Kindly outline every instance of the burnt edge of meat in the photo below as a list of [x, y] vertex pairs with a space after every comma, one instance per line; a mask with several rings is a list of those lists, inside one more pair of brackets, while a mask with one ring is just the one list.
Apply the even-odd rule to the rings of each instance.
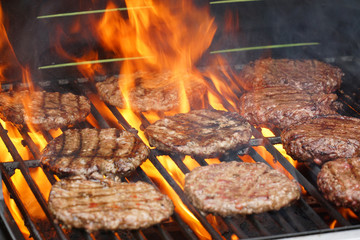
[[288, 86], [276, 86], [262, 89], [257, 89], [243, 94], [240, 99], [239, 104], [239, 108], [240, 114], [252, 124], [258, 126], [263, 127], [283, 129], [287, 127], [317, 116], [322, 115], [336, 114], [336, 112], [332, 105], [337, 98], [337, 94], [329, 94], [321, 93], [312, 95], [307, 93], [304, 91]]
[[345, 158], [337, 159], [333, 161], [327, 162], [323, 165], [317, 177], [317, 183], [319, 190], [323, 193], [324, 197], [333, 203], [338, 207], [345, 207], [350, 208], [357, 212], [360, 211], [360, 158]]
[[141, 181], [133, 183], [115, 181], [111, 179], [91, 180], [82, 179], [79, 176], [61, 180], [53, 185], [49, 197], [48, 205], [50, 211], [55, 217], [55, 221], [62, 224], [66, 228], [84, 228], [87, 232], [92, 232], [100, 230], [133, 230], [150, 227], [163, 221], [171, 217], [174, 209], [174, 205], [167, 195], [163, 194], [152, 185]]
[[63, 178], [76, 175], [83, 176], [90, 178], [101, 179], [103, 175], [114, 178], [126, 176], [132, 172], [146, 160], [150, 150], [144, 143], [133, 134], [127, 131], [113, 128], [103, 129], [96, 129], [86, 128], [84, 129], [71, 129], [67, 130], [61, 135], [52, 140], [44, 149], [41, 154], [40, 163], [43, 168], [48, 170]]
[[340, 88], [342, 78], [344, 74], [340, 68], [314, 59], [279, 59], [265, 58], [253, 61], [243, 67], [240, 73], [240, 77], [243, 83], [243, 87], [247, 90], [257, 89], [274, 86], [288, 85], [313, 94], [322, 92], [327, 93], [335, 92], [336, 90]]
[[360, 156], [360, 119], [352, 117], [337, 115], [328, 115], [326, 116], [318, 116], [304, 122], [288, 127], [281, 132], [281, 137], [284, 148], [288, 154], [298, 161], [313, 162], [320, 165], [327, 161], [330, 161], [339, 158], [347, 158]]
[[251, 126], [246, 120], [237, 113], [217, 110], [201, 109], [203, 110], [194, 110], [187, 113], [182, 113], [161, 119], [152, 124], [145, 129], [145, 134], [148, 139], [151, 146], [155, 147], [159, 150], [166, 152], [174, 152], [197, 157], [216, 157], [231, 151], [235, 151], [248, 144], [252, 134]]

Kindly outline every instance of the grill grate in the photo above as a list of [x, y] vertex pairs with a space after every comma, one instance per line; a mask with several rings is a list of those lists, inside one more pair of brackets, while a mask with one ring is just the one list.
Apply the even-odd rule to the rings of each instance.
[[[241, 239], [269, 239], [334, 231], [346, 230], [360, 227], [360, 221], [355, 219], [347, 220], [341, 215], [340, 211], [322, 197], [316, 187], [315, 177], [319, 170], [319, 166], [304, 166], [298, 170], [273, 146], [281, 141], [279, 137], [265, 138], [258, 129], [253, 129], [254, 140], [252, 139], [246, 155], [252, 161], [265, 163], [271, 166], [270, 160], [265, 160], [257, 150], [262, 147], [272, 156], [274, 164], [279, 164], [297, 180], [307, 192], [301, 199], [291, 206], [277, 211], [271, 211], [266, 213], [250, 215], [245, 217], [220, 217], [211, 215], [204, 215], [193, 206], [186, 197], [181, 187], [164, 166], [159, 157], [167, 153], [152, 149], [149, 158], [151, 163], [176, 193], [184, 204], [203, 226], [213, 239], [231, 239], [233, 235]], [[31, 174], [33, 169], [39, 168], [39, 160], [23, 160], [4, 127], [0, 125], [0, 136], [12, 156], [13, 162], [0, 163], [1, 176], [7, 190], [10, 194], [21, 214], [25, 224], [34, 239], [136, 239], [190, 239], [199, 239], [188, 224], [182, 219], [178, 213], [174, 213], [170, 221], [162, 223], [148, 229], [133, 231], [102, 232], [89, 234], [81, 230], [65, 230], [55, 221], [50, 213], [45, 199]], [[45, 223], [39, 222], [30, 215], [11, 177], [19, 169], [46, 217]], [[0, 207], [4, 208], [0, 215], [7, 233], [11, 239], [23, 239], [22, 235], [2, 198], [0, 201]], [[89, 96], [95, 93], [93, 86], [90, 82], [69, 81], [69, 87], [79, 93]], [[131, 126], [117, 108], [111, 106], [107, 106], [119, 123], [116, 127], [125, 129], [136, 134], [137, 130]], [[28, 147], [34, 159], [39, 159], [40, 153], [38, 148], [29, 136], [26, 131], [20, 131], [23, 138], [22, 144]], [[114, 123], [103, 117], [92, 103], [91, 113], [101, 128], [114, 127]], [[145, 181], [156, 185], [140, 167], [132, 175], [122, 179], [126, 181]], [[168, 155], [184, 175], [190, 171], [183, 161], [185, 156], [172, 153]], [[220, 158], [220, 162], [233, 160], [242, 161], [243, 151], [230, 153]], [[349, 99], [342, 95], [338, 98], [347, 106], [346, 110], [348, 114], [358, 116], [356, 109], [349, 106]], [[142, 122], [144, 128], [150, 123], [143, 114], [137, 113]], [[44, 170], [46, 176], [52, 185], [56, 180], [55, 176]], [[204, 158], [193, 158], [199, 165], [204, 166], [208, 164]], [[337, 220], [337, 225], [334, 230], [330, 229], [329, 222]], [[47, 132], [43, 132], [45, 139], [49, 142], [53, 137]], [[75, 127], [83, 128], [92, 126], [87, 123], [82, 123]], [[223, 97], [224, 106], [229, 105]], [[216, 226], [211, 219], [216, 219]]]

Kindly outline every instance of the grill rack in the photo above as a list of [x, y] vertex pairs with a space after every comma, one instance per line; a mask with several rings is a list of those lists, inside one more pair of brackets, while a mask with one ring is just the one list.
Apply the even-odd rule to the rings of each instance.
[[[273, 145], [279, 143], [279, 137], [266, 138], [254, 127], [253, 134], [256, 139], [252, 139], [247, 154], [254, 161], [269, 164], [253, 147], [262, 146], [273, 156], [274, 160], [282, 165], [304, 188], [309, 196], [315, 199], [317, 208], [319, 205], [326, 214], [326, 219], [314, 210], [313, 203], [308, 203], [307, 196], [302, 196], [300, 200], [291, 206], [277, 211], [272, 211], [261, 214], [255, 214], [244, 217], [215, 217], [222, 229], [213, 226], [208, 217], [197, 210], [187, 199], [181, 187], [172, 177], [157, 157], [166, 154], [155, 149], [151, 150], [149, 160], [178, 195], [183, 202], [201, 223], [213, 239], [231, 239], [232, 234], [241, 239], [269, 239], [312, 234], [360, 228], [360, 222], [354, 219], [350, 221], [344, 218], [334, 206], [324, 199], [317, 189], [314, 179], [320, 169], [318, 166], [305, 166], [306, 169], [312, 177], [308, 178], [295, 168], [291, 164]], [[0, 125], [0, 136], [4, 142], [14, 161], [10, 162], [0, 163], [0, 171], [2, 179], [20, 211], [31, 236], [35, 239], [48, 239], [37, 222], [32, 219], [20, 197], [11, 179], [16, 169], [20, 170], [35, 197], [46, 215], [53, 239], [95, 239], [150, 239], [154, 238], [171, 239], [183, 238], [190, 239], [199, 239], [196, 235], [176, 212], [172, 217], [173, 222], [164, 222], [148, 229], [133, 231], [125, 231], [103, 232], [91, 234], [81, 230], [74, 230], [70, 231], [62, 229], [54, 220], [48, 209], [47, 204], [40, 190], [30, 175], [30, 169], [39, 167], [39, 160], [23, 160], [8, 135], [6, 130]], [[4, 231], [10, 239], [24, 239], [18, 227], [3, 200], [0, 198], [0, 207], [5, 210], [0, 212], [0, 218], [4, 224]], [[90, 82], [81, 80], [66, 82], [70, 87], [85, 95], [94, 94], [94, 89]], [[25, 130], [20, 130], [24, 146], [27, 146], [35, 159], [39, 159], [40, 152]], [[106, 105], [119, 122], [119, 127], [135, 133], [138, 131], [132, 127], [115, 107]], [[101, 128], [107, 128], [112, 127], [113, 123], [106, 121], [92, 103], [91, 112]], [[144, 181], [154, 184], [140, 167], [132, 175], [122, 180], [135, 181]], [[190, 171], [182, 161], [184, 156], [173, 154], [168, 155], [184, 174]], [[242, 161], [237, 152], [233, 152], [220, 158], [221, 162], [233, 160]], [[349, 107], [343, 113], [355, 116], [359, 116], [355, 108]], [[138, 117], [142, 120], [143, 127], [150, 123], [143, 114], [139, 113]], [[56, 180], [53, 175], [44, 170], [45, 174], [52, 185]], [[348, 106], [348, 98], [338, 93], [340, 102]], [[204, 159], [195, 157], [194, 160], [201, 166], [208, 165]], [[329, 228], [329, 220], [336, 220], [339, 226], [334, 229]], [[43, 132], [44, 137], [48, 142], [52, 138], [49, 133]], [[92, 127], [87, 123], [80, 123], [77, 128]], [[176, 231], [172, 232], [171, 225], [175, 225]], [[224, 102], [225, 107], [230, 103]], [[222, 97], [222, 101], [227, 101]]]

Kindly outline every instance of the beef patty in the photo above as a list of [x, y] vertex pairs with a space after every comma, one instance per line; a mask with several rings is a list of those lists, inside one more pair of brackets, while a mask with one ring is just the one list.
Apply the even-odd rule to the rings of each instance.
[[322, 166], [321, 170], [318, 175], [317, 180], [318, 187], [323, 193], [326, 199], [332, 202], [338, 206], [347, 207], [351, 208], [355, 211], [360, 211], [360, 158], [340, 158], [326, 163]]
[[319, 116], [297, 125], [290, 126], [281, 133], [281, 137], [284, 148], [288, 154], [298, 161], [307, 161], [321, 164], [327, 161], [339, 158], [346, 158], [360, 156], [360, 119], [356, 118], [338, 115], [330, 115], [326, 116]]
[[225, 162], [196, 168], [186, 175], [184, 189], [185, 193], [195, 207], [205, 212], [215, 213], [225, 217], [231, 215], [260, 213], [272, 210], [278, 210], [283, 207], [288, 205], [300, 197], [300, 189], [297, 183], [289, 179], [282, 173], [269, 167], [263, 163], [250, 163], [231, 161], [233, 162]]
[[251, 62], [242, 69], [240, 76], [244, 83], [244, 88], [249, 90], [273, 86], [280, 86], [287, 85], [312, 93], [317, 93], [321, 92], [330, 93], [336, 91], [340, 86], [343, 73], [339, 68], [317, 60], [302, 60], [278, 59], [265, 58], [267, 59], [262, 59]]
[[331, 105], [337, 98], [337, 94], [330, 94], [320, 93], [315, 95], [311, 95], [301, 90], [287, 86], [278, 86], [276, 87], [272, 87], [256, 90], [243, 94], [240, 100], [239, 109], [240, 107], [240, 114], [251, 123], [258, 126], [283, 129], [289, 126], [313, 117], [320, 115], [337, 114], [331, 107]]
[[36, 129], [40, 128], [44, 130], [56, 129], [62, 127], [68, 126], [84, 120], [89, 113], [91, 108], [89, 100], [86, 97], [75, 95], [71, 93], [66, 93], [38, 91], [33, 92], [25, 91], [18, 91], [16, 92], [4, 92], [0, 93], [0, 116], [3, 120], [12, 122], [12, 123], [21, 128], [27, 123], [32, 124]]
[[206, 90], [203, 80], [196, 76], [188, 73], [180, 74], [181, 73], [175, 74], [169, 71], [165, 71], [160, 73], [156, 72], [137, 72], [132, 75], [122, 75], [119, 77], [111, 77], [102, 82], [97, 83], [96, 86], [101, 97], [104, 101], [112, 105], [122, 108], [126, 106], [125, 101], [118, 83], [129, 82], [127, 83], [134, 82], [133, 87], [130, 87], [128, 99], [132, 109], [139, 112], [152, 111], [167, 111], [175, 109], [179, 107], [181, 102], [187, 97], [190, 105], [198, 105], [199, 99], [205, 94]]
[[46, 146], [41, 155], [40, 162], [42, 166], [56, 174], [60, 177], [64, 177], [74, 175], [81, 175], [94, 178], [102, 178], [103, 175], [110, 176], [125, 176], [137, 168], [147, 157], [149, 153], [148, 147], [132, 133], [122, 130], [110, 128], [111, 129], [70, 129], [66, 131], [61, 135], [54, 139]]
[[110, 179], [97, 181], [80, 179], [64, 179], [53, 184], [49, 197], [48, 205], [50, 211], [60, 223], [64, 224], [67, 228], [83, 228], [90, 232], [100, 230], [134, 229], [145, 228], [167, 219], [172, 215], [174, 207], [170, 199], [165, 195], [161, 193], [153, 186], [144, 182], [128, 183], [115, 181]]
[[224, 153], [230, 150], [234, 150], [248, 144], [252, 134], [250, 124], [242, 117], [238, 113], [213, 110], [194, 110], [187, 113], [182, 113], [159, 120], [149, 126], [145, 129], [145, 133], [149, 141], [150, 145], [155, 147], [160, 150], [168, 152], [179, 152], [183, 154], [196, 156], [209, 157], [214, 157]]

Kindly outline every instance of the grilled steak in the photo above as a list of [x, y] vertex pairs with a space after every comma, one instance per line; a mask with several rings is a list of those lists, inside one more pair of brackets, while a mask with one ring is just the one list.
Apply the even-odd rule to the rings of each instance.
[[145, 133], [149, 141], [150, 145], [167, 152], [171, 152], [175, 151], [183, 154], [207, 157], [214, 157], [223, 153], [229, 150], [235, 150], [249, 143], [251, 135], [251, 127], [249, 123], [237, 113], [213, 110], [206, 110], [194, 110], [187, 113], [182, 113], [159, 120], [145, 129]]
[[283, 131], [281, 134], [282, 143], [286, 152], [298, 161], [307, 161], [321, 164], [327, 161], [339, 158], [346, 158], [360, 156], [360, 119], [356, 118], [337, 115], [331, 115], [327, 116], [316, 117], [301, 124], [291, 126]]
[[143, 182], [129, 183], [114, 181], [109, 179], [96, 181], [70, 178], [61, 180], [53, 185], [50, 193], [48, 205], [50, 210], [57, 220], [69, 228], [83, 228], [90, 232], [100, 230], [136, 229], [148, 227], [167, 219], [172, 215], [174, 207], [170, 199], [165, 195], [161, 193], [151, 185]]
[[273, 86], [280, 86], [287, 85], [312, 93], [317, 93], [321, 92], [330, 93], [340, 88], [341, 79], [344, 74], [339, 68], [316, 60], [302, 60], [280, 59], [275, 59], [267, 58], [265, 59], [261, 59], [250, 63], [243, 68], [240, 75], [244, 83], [244, 88], [248, 90], [256, 89]]
[[347, 207], [351, 208], [355, 211], [360, 211], [360, 158], [340, 158], [326, 163], [322, 166], [321, 170], [318, 175], [317, 179], [317, 183], [319, 188], [327, 199], [332, 202], [338, 206]]
[[296, 182], [289, 179], [283, 174], [278, 171], [271, 168], [263, 163], [250, 163], [231, 161], [233, 162], [226, 162], [196, 168], [186, 175], [184, 189], [185, 193], [195, 207], [205, 212], [215, 213], [225, 217], [231, 215], [260, 213], [272, 210], [277, 210], [300, 198], [300, 189]]
[[42, 153], [40, 160], [43, 167], [62, 177], [74, 175], [81, 175], [94, 178], [102, 178], [103, 175], [117, 177], [125, 176], [138, 167], [147, 157], [149, 153], [148, 147], [131, 133], [126, 131], [111, 128], [109, 129], [70, 129], [66, 131], [61, 135], [51, 141], [45, 148]]
[[[205, 86], [200, 78], [194, 76], [189, 74], [174, 74], [170, 72], [163, 72], [159, 73], [151, 72], [137, 72], [132, 75], [123, 75], [119, 78], [112, 77], [102, 82], [96, 84], [99, 94], [104, 101], [110, 104], [121, 108], [125, 107], [125, 101], [123, 97], [119, 86], [119, 82], [128, 82], [134, 79], [134, 87], [130, 88], [129, 96], [129, 100], [131, 108], [136, 111], [167, 111], [178, 108], [182, 99], [186, 97], [183, 93], [182, 89], [184, 89], [190, 104], [194, 105], [198, 103], [198, 99], [205, 94], [206, 90]], [[180, 84], [184, 82], [184, 86]]]
[[276, 87], [272, 87], [256, 90], [243, 94], [240, 100], [240, 114], [251, 123], [254, 125], [268, 127], [272, 128], [275, 127], [283, 129], [289, 126], [313, 117], [320, 115], [337, 114], [331, 107], [332, 102], [337, 99], [337, 94], [328, 94], [320, 93], [315, 95], [311, 95], [301, 90], [287, 86], [278, 86]]
[[90, 112], [90, 101], [85, 97], [76, 95], [69, 93], [62, 94], [57, 92], [50, 92], [40, 91], [36, 92], [22, 91], [17, 92], [6, 92], [0, 93], [0, 116], [3, 120], [12, 122], [19, 127], [23, 127], [26, 123], [30, 123], [36, 128], [40, 128], [46, 130], [54, 129], [74, 124], [78, 122], [83, 121]]

